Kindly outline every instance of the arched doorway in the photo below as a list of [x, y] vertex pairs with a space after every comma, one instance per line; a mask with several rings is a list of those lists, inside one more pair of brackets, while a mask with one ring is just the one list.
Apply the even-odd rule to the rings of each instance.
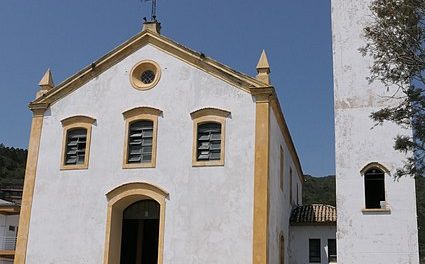
[[159, 203], [154, 200], [147, 199], [145, 200], [138, 201], [128, 206], [123, 212], [122, 232], [121, 243], [121, 251], [120, 264], [158, 264], [158, 243], [159, 229], [160, 207]]
[[[139, 259], [139, 254], [143, 255], [144, 251], [151, 251], [144, 257], [156, 258], [156, 262], [146, 262], [146, 264], [163, 264], [163, 258], [164, 233], [165, 223], [165, 210], [168, 193], [160, 188], [150, 184], [141, 182], [135, 183], [127, 183], [116, 188], [107, 193], [108, 204], [106, 224], [105, 249], [104, 254], [104, 264], [119, 264], [123, 263], [130, 264], [145, 264], [145, 262], [134, 262]], [[144, 225], [152, 227], [143, 236]], [[132, 256], [133, 262], [126, 262], [127, 255]], [[143, 249], [143, 244], [150, 247]], [[141, 243], [141, 247], [137, 247], [137, 243]], [[127, 247], [126, 243], [132, 245]], [[156, 245], [156, 250], [152, 248]], [[126, 253], [121, 253], [123, 249]]]

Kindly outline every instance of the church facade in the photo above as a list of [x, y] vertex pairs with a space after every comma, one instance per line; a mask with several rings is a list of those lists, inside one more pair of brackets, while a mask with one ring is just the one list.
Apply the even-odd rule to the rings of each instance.
[[55, 87], [50, 70], [43, 76], [35, 99], [29, 106], [33, 115], [17, 243], [14, 264], [60, 263], [149, 264], [246, 263], [259, 264], [352, 263], [419, 264], [414, 179], [407, 178], [394, 181], [392, 175], [405, 157], [392, 149], [395, 135], [412, 133], [389, 124], [371, 129], [370, 113], [385, 105], [397, 102], [381, 99], [394, 93], [393, 89], [366, 82], [371, 58], [361, 56], [357, 49], [364, 44], [362, 29], [371, 20], [367, 1], [332, 0], [334, 71], [337, 207], [319, 204], [302, 205], [303, 172], [274, 87], [270, 81], [270, 68], [265, 51], [260, 55], [256, 77], [247, 76], [161, 35], [160, 25], [156, 20], [145, 22], [141, 32]]
[[257, 66], [258, 75], [255, 79], [235, 71], [201, 54], [180, 45], [160, 34], [160, 25], [156, 20], [144, 24], [143, 31], [56, 87], [48, 70], [42, 80], [37, 97], [30, 105], [33, 115], [28, 160], [15, 259], [15, 263], [111, 263], [288, 263], [289, 218], [293, 207], [301, 203], [303, 178], [303, 173], [274, 89], [270, 82], [270, 71], [266, 54], [262, 54]]

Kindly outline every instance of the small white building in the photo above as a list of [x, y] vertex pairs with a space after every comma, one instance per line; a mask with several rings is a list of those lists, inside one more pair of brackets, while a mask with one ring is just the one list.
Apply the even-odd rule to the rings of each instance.
[[294, 208], [290, 220], [290, 234], [289, 245], [290, 264], [322, 263], [321, 264], [337, 263], [336, 232], [336, 224], [337, 216], [335, 207], [329, 205], [317, 204], [310, 205], [305, 205]]
[[30, 104], [33, 117], [15, 263], [41, 264], [48, 263], [72, 264], [163, 263], [183, 264], [198, 263], [288, 263], [289, 220], [292, 207], [301, 203], [303, 178], [302, 170], [274, 88], [270, 82], [270, 68], [264, 51], [258, 63], [256, 79], [238, 72], [159, 34], [159, 22], [152, 21], [144, 24], [144, 30], [59, 85], [54, 86], [50, 71], [42, 78], [37, 98]]

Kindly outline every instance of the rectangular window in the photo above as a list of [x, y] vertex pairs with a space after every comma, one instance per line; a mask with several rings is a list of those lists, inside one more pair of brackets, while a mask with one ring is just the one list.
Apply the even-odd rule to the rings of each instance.
[[282, 234], [280, 237], [280, 264], [284, 264], [285, 256], [285, 250], [284, 237]]
[[76, 129], [71, 129], [67, 131], [67, 136], [65, 156], [65, 165], [71, 165], [84, 164], [86, 151], [87, 129], [83, 128], [74, 128]]
[[130, 124], [129, 128], [128, 143], [128, 158], [127, 163], [144, 163], [151, 162], [152, 158], [153, 129], [153, 122], [149, 120], [140, 120], [142, 121], [137, 121]]
[[197, 160], [199, 161], [220, 160], [221, 154], [221, 123], [205, 123], [198, 126], [197, 135]]
[[15, 231], [15, 226], [9, 226], [9, 231]]
[[336, 239], [328, 239], [328, 262], [336, 263], [337, 261], [337, 252], [336, 243]]
[[299, 200], [299, 185], [297, 182], [297, 191], [296, 196], [297, 194], [296, 203], [298, 205], [300, 205]]
[[321, 263], [321, 252], [320, 239], [309, 239], [309, 262], [312, 263]]
[[284, 151], [281, 145], [280, 150], [280, 185], [281, 191], [283, 191], [284, 183]]
[[293, 181], [292, 168], [290, 168], [290, 174], [289, 172], [290, 181], [289, 185], [290, 193], [290, 204], [292, 205], [294, 203], [293, 200]]

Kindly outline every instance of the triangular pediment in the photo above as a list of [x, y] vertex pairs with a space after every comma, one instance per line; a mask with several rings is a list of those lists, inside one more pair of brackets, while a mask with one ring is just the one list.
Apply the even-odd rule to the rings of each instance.
[[134, 36], [99, 59], [81, 70], [58, 85], [42, 96], [33, 101], [30, 106], [41, 104], [51, 104], [57, 101], [76, 90], [94, 78], [98, 76], [139, 49], [149, 44], [197, 68], [221, 79], [229, 83], [235, 87], [250, 93], [252, 88], [263, 88], [268, 86], [264, 83], [252, 77], [239, 72], [208, 57], [203, 54], [190, 49], [150, 30], [145, 30]]

